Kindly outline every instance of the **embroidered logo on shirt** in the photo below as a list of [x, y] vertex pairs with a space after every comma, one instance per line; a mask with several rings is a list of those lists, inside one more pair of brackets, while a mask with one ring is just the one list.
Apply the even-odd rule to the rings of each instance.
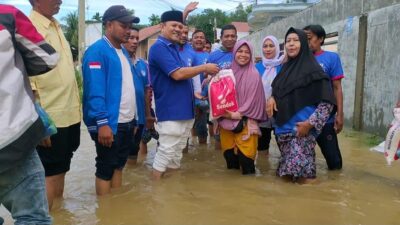
[[92, 69], [101, 69], [101, 65], [100, 62], [90, 62], [89, 64], [89, 68]]

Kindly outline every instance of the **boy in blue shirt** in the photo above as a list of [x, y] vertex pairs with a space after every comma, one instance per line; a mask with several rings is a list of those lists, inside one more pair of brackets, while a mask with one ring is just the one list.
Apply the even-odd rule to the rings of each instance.
[[159, 140], [159, 147], [154, 159], [153, 168], [153, 178], [156, 180], [160, 179], [167, 169], [179, 169], [182, 156], [182, 151], [186, 145], [186, 142], [193, 124], [194, 112], [194, 98], [191, 78], [200, 73], [216, 74], [219, 70], [216, 64], [206, 64], [194, 67], [187, 67], [180, 55], [178, 45], [183, 27], [183, 15], [181, 11], [172, 10], [163, 13], [161, 17], [161, 34], [150, 49], [149, 54], [149, 65], [151, 77], [151, 81], [154, 93], [156, 109], [156, 116], [158, 124]]
[[344, 114], [343, 111], [343, 95], [341, 81], [344, 77], [343, 71], [340, 58], [338, 54], [334, 52], [324, 51], [321, 47], [324, 43], [326, 37], [326, 33], [324, 29], [321, 25], [309, 25], [302, 29], [307, 33], [310, 49], [312, 50], [316, 59], [327, 75], [331, 78], [334, 94], [337, 104], [337, 113], [328, 120], [317, 140], [318, 145], [319, 145], [328, 165], [328, 169], [333, 170], [338, 170], [342, 168], [342, 158], [339, 147], [337, 138], [337, 134], [341, 132], [343, 125]]

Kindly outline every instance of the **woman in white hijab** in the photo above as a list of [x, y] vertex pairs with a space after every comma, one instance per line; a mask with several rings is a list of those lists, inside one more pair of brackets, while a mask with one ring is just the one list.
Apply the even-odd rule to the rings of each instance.
[[[284, 57], [282, 54], [280, 57], [280, 50], [279, 43], [276, 37], [270, 35], [265, 37], [262, 43], [262, 61], [261, 61], [255, 65], [262, 78], [263, 87], [264, 87], [265, 98], [266, 102], [270, 98], [272, 93], [272, 89], [271, 85], [276, 76], [280, 70]], [[271, 138], [271, 133], [274, 129], [274, 123], [273, 118], [268, 118], [268, 120], [264, 122], [259, 124], [262, 134], [259, 138], [258, 143], [258, 151], [266, 151], [267, 156], [269, 152], [269, 146]]]

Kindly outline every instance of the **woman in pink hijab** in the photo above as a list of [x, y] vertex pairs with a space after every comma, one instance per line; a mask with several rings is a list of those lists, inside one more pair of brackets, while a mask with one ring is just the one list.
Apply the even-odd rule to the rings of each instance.
[[218, 122], [220, 126], [221, 146], [224, 156], [226, 160], [228, 169], [241, 169], [243, 174], [255, 174], [255, 169], [254, 162], [257, 150], [258, 138], [261, 133], [257, 122], [267, 120], [265, 108], [266, 106], [263, 85], [259, 74], [253, 63], [253, 50], [251, 45], [246, 41], [238, 41], [233, 50], [234, 59], [231, 67], [233, 71], [236, 81], [236, 93], [239, 109], [235, 112], [227, 111], [223, 117]]

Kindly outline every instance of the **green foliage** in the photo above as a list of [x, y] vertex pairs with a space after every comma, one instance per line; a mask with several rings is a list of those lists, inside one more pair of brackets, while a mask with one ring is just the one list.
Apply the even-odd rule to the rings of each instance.
[[92, 20], [93, 20], [97, 22], [101, 22], [102, 20], [102, 15], [101, 17], [99, 12], [96, 12], [94, 16], [93, 14]]
[[161, 19], [159, 15], [152, 14], [149, 18], [148, 18], [150, 22], [150, 26], [153, 26], [158, 24], [161, 23]]
[[373, 146], [379, 145], [383, 140], [383, 138], [376, 134], [368, 134], [365, 140], [367, 145], [372, 147]]
[[64, 17], [61, 19], [65, 22], [65, 26], [63, 26], [65, 36], [70, 45], [76, 48], [78, 47], [78, 13], [76, 10], [75, 12], [71, 12], [69, 13]]
[[[202, 13], [190, 16], [187, 21], [188, 25], [196, 27], [196, 29], [200, 29], [205, 31], [207, 39], [214, 43], [214, 33], [213, 28], [216, 19], [216, 26], [221, 27], [227, 24], [234, 22], [247, 22], [247, 17], [249, 13], [253, 10], [251, 5], [244, 8], [244, 6], [240, 3], [233, 12], [228, 14], [219, 9], [213, 10], [215, 9], [205, 9]], [[219, 36], [219, 34], [216, 35]]]
[[135, 10], [133, 9], [128, 9], [126, 10], [130, 13], [128, 14], [135, 15]]

